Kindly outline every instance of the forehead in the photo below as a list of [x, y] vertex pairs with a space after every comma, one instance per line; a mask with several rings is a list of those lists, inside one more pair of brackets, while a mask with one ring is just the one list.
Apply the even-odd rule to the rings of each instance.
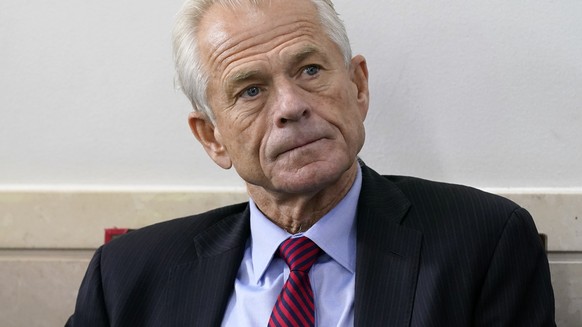
[[260, 2], [241, 1], [236, 4], [229, 5], [217, 3], [209, 7], [200, 22], [198, 38], [203, 41], [208, 41], [210, 46], [217, 46], [230, 38], [238, 36], [245, 36], [245, 32], [259, 32], [268, 33], [274, 26], [283, 26], [298, 21], [309, 21], [314, 23], [318, 23], [317, 11], [315, 5], [309, 0], [273, 0], [269, 1], [258, 1]]
[[198, 32], [198, 37], [201, 60], [213, 76], [219, 71], [223, 72], [228, 69], [229, 65], [242, 59], [275, 51], [283, 52], [287, 48], [299, 42], [307, 42], [322, 48], [326, 47], [330, 41], [323, 31], [315, 5], [309, 0], [272, 0], [263, 2], [259, 5], [244, 4], [233, 7], [229, 6], [213, 5], [206, 13], [201, 21]]

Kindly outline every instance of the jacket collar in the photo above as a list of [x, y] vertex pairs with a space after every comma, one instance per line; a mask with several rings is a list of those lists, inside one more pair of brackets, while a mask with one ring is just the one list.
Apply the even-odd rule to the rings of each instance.
[[411, 317], [419, 265], [422, 234], [418, 231], [401, 226], [411, 205], [406, 197], [395, 184], [362, 164], [363, 184], [358, 206], [357, 227], [357, 253], [355, 303], [355, 326], [384, 326], [388, 323], [392, 326], [409, 326]]
[[171, 270], [166, 295], [166, 309], [171, 313], [165, 317], [171, 320], [162, 322], [162, 325], [173, 326], [220, 326], [234, 284], [235, 278], [244, 254], [245, 246], [250, 234], [249, 212], [248, 205], [242, 205], [244, 210], [220, 220], [195, 236], [191, 245], [182, 255], [177, 264]]
[[[384, 326], [389, 322], [390, 326], [408, 326], [410, 322], [418, 273], [422, 234], [415, 230], [401, 226], [412, 205], [397, 186], [362, 163], [363, 184], [358, 204], [357, 225], [357, 244], [355, 304], [355, 326]], [[243, 255], [246, 243], [250, 235], [250, 216], [248, 206], [242, 205], [239, 212], [222, 219], [195, 236], [192, 243], [184, 252], [177, 264], [171, 270], [167, 290], [166, 308], [170, 314], [165, 317], [170, 319], [162, 323], [169, 326], [180, 325], [220, 326]]]

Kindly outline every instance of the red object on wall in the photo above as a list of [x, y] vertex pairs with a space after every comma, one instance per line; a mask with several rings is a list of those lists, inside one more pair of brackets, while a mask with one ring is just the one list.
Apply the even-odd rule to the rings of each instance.
[[108, 243], [109, 242], [115, 238], [131, 231], [131, 229], [125, 228], [109, 228], [105, 229], [105, 236], [104, 243]]

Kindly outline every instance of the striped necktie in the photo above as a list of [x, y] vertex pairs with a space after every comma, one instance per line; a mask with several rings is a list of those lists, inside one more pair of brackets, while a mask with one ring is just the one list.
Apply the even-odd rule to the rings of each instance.
[[315, 326], [315, 321], [313, 293], [309, 279], [308, 273], [314, 263], [322, 251], [313, 241], [306, 237], [301, 237], [288, 239], [281, 243], [278, 250], [278, 254], [286, 262], [290, 269], [290, 273], [277, 300], [270, 317], [268, 327], [307, 326]]

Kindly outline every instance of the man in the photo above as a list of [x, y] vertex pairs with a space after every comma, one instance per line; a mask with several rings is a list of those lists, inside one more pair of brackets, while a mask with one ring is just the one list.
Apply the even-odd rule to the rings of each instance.
[[[211, 1], [194, 0], [186, 2], [175, 29], [175, 54], [180, 83], [196, 110], [189, 116], [190, 129], [212, 159], [222, 168], [234, 168], [246, 183], [250, 201], [190, 217], [169, 221], [135, 231], [100, 248], [95, 254], [79, 292], [76, 309], [67, 326], [309, 326], [554, 326], [554, 305], [548, 263], [531, 217], [526, 211], [510, 201], [471, 188], [404, 177], [380, 176], [356, 158], [364, 142], [364, 121], [368, 108], [368, 70], [363, 56], [352, 57], [345, 31], [329, 0]], [[298, 239], [309, 254], [310, 267], [301, 271], [287, 256]]]

